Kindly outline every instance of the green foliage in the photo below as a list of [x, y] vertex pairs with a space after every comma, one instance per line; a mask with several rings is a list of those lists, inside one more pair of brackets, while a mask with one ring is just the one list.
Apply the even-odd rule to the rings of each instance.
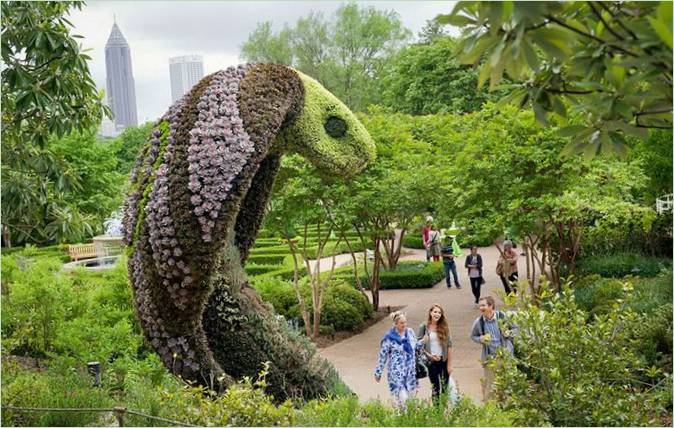
[[286, 254], [251, 254], [248, 259], [248, 262], [257, 264], [278, 265], [283, 264], [286, 258]]
[[632, 275], [644, 277], [653, 277], [657, 275], [665, 268], [671, 269], [671, 261], [661, 258], [644, 256], [636, 253], [616, 253], [603, 256], [594, 256], [583, 258], [578, 262], [577, 271], [578, 275], [586, 275], [597, 274], [604, 277], [609, 277], [620, 278], [628, 275]]
[[395, 12], [378, 10], [373, 7], [362, 7], [354, 2], [342, 5], [328, 21], [321, 13], [314, 13], [299, 19], [293, 27], [286, 26], [277, 33], [273, 33], [270, 22], [259, 23], [255, 31], [250, 34], [247, 41], [241, 46], [241, 57], [250, 62], [269, 62], [289, 65], [313, 77], [351, 108], [361, 112], [370, 104], [378, 100], [377, 81], [378, 73], [387, 59], [391, 57], [410, 36], [410, 32], [402, 26], [401, 20]]
[[[338, 283], [329, 285], [324, 296], [320, 326], [330, 328], [336, 331], [357, 330], [372, 313], [372, 308], [366, 297], [349, 285]], [[254, 278], [254, 285], [264, 300], [272, 305], [277, 313], [288, 319], [294, 318], [301, 320], [296, 293], [292, 283], [276, 278], [258, 278]], [[313, 308], [309, 286], [305, 280], [301, 284], [301, 291], [311, 313]]]
[[423, 238], [420, 234], [411, 234], [407, 232], [403, 239], [403, 245], [405, 248], [420, 249], [425, 249]]
[[[82, 366], [71, 370], [53, 366], [42, 372], [23, 370], [15, 363], [3, 361], [2, 368], [2, 406], [49, 408], [90, 408], [113, 407], [115, 402], [105, 389], [93, 387], [91, 377]], [[86, 426], [99, 424], [102, 414], [97, 412], [20, 412], [2, 409], [2, 426]]]
[[632, 325], [643, 322], [638, 315], [618, 303], [607, 314], [588, 318], [588, 314], [579, 309], [570, 292], [544, 294], [540, 306], [525, 297], [520, 303], [519, 310], [514, 316], [520, 332], [517, 338], [517, 358], [502, 357], [493, 362], [496, 368], [495, 394], [502, 408], [516, 413], [515, 423], [520, 425], [591, 426], [660, 425], [671, 407], [671, 376], [649, 368], [640, 355], [639, 344], [632, 340]]
[[385, 405], [380, 401], [373, 400], [360, 405], [357, 397], [346, 397], [348, 398], [318, 400], [310, 401], [298, 412], [295, 424], [299, 426], [448, 426], [514, 426], [513, 413], [500, 410], [495, 404], [489, 403], [483, 406], [474, 405], [469, 399], [463, 398], [447, 412], [443, 407], [418, 400], [409, 401], [407, 412], [399, 412]]
[[[299, 74], [305, 89], [304, 104], [298, 118], [282, 130], [276, 140], [286, 149], [301, 154], [319, 169], [332, 175], [351, 175], [358, 172], [375, 157], [375, 148], [372, 139], [365, 128], [349, 109], [340, 100], [325, 89], [314, 79], [300, 72]], [[335, 123], [339, 123], [344, 132], [333, 136], [328, 130], [336, 127]]]
[[460, 64], [453, 56], [455, 41], [448, 37], [438, 37], [428, 44], [412, 45], [403, 49], [390, 60], [381, 74], [380, 82], [383, 100], [381, 104], [395, 111], [415, 115], [445, 113], [465, 113], [478, 110], [486, 100], [496, 99], [497, 94], [491, 95], [484, 89], [476, 90], [478, 75], [472, 67]]
[[[383, 270], [380, 274], [380, 289], [427, 288], [432, 287], [444, 278], [444, 269], [441, 262], [431, 262], [431, 263], [411, 261], [404, 261], [398, 263], [394, 271]], [[346, 267], [340, 269], [335, 275], [336, 279], [343, 280], [355, 285], [351, 267]], [[360, 282], [365, 286], [367, 285], [367, 278], [365, 274], [361, 274]]]
[[[111, 117], [110, 111], [104, 106], [88, 67], [87, 60], [92, 60], [83, 51], [75, 36], [69, 32], [73, 26], [66, 17], [72, 9], [81, 10], [83, 2], [74, 1], [58, 2], [27, 2], [9, 1], [2, 4], [2, 124], [3, 146], [9, 146], [25, 154], [29, 147], [44, 146], [51, 135], [62, 137], [73, 131], [82, 131], [98, 126], [104, 113]], [[12, 153], [3, 151], [3, 167], [6, 161], [4, 155]]]
[[116, 169], [120, 174], [128, 175], [131, 171], [135, 162], [139, 155], [141, 149], [147, 140], [147, 136], [151, 133], [153, 126], [152, 122], [148, 122], [138, 126], [130, 126], [124, 129], [120, 135], [110, 141], [105, 143], [111, 147], [118, 162]]
[[60, 272], [63, 263], [57, 259], [39, 256], [33, 257], [13, 255], [3, 257], [3, 282], [5, 278], [5, 266], [10, 265], [8, 293], [2, 300], [2, 325], [3, 345], [8, 351], [18, 355], [35, 356], [56, 355], [72, 357], [79, 361], [108, 361], [111, 357], [136, 356], [143, 341], [131, 304], [132, 297], [126, 274], [125, 262], [121, 261], [114, 268], [101, 273], [88, 271]]
[[547, 114], [553, 113], [562, 118], [567, 118], [567, 108], [582, 112], [577, 123], [562, 129], [563, 136], [573, 137], [566, 149], [592, 156], [601, 151], [624, 153], [626, 135], [647, 136], [646, 128], [669, 128], [671, 140], [672, 114], [672, 2], [632, 3], [628, 6], [619, 2], [555, 2], [530, 3], [508, 2], [459, 2], [451, 15], [442, 15], [436, 18], [439, 22], [463, 27], [463, 38], [457, 48], [460, 60], [468, 64], [480, 64], [478, 88], [489, 78], [491, 90], [498, 85], [504, 73], [522, 83], [511, 86], [512, 91], [503, 101], [532, 105], [538, 120], [547, 125]]

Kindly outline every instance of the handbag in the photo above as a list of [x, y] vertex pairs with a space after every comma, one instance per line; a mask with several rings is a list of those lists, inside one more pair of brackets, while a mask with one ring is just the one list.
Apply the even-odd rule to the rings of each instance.
[[483, 285], [486, 283], [486, 279], [485, 281], [484, 277], [481, 276], [480, 279], [480, 284]]
[[428, 361], [427, 357], [424, 353], [420, 351], [416, 351], [415, 354], [416, 378], [419, 379], [424, 378], [428, 376]]

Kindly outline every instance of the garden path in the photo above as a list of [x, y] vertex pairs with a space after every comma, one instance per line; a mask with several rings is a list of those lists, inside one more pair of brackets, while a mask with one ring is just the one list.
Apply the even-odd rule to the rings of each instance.
[[[464, 249], [464, 256], [457, 259], [458, 271], [462, 289], [447, 289], [443, 281], [428, 289], [381, 290], [380, 295], [381, 306], [405, 306], [409, 326], [416, 329], [425, 320], [427, 312], [431, 305], [437, 303], [443, 306], [448, 318], [453, 344], [453, 376], [458, 385], [459, 391], [477, 402], [481, 400], [480, 378], [482, 377], [482, 369], [479, 361], [480, 346], [471, 341], [469, 337], [472, 324], [480, 312], [474, 305], [469, 280], [463, 267], [464, 258], [469, 252]], [[361, 333], [336, 344], [320, 350], [321, 354], [333, 364], [346, 384], [358, 395], [360, 400], [364, 402], [370, 399], [390, 400], [385, 376], [378, 385], [373, 378], [381, 338], [391, 326], [390, 320], [385, 318]], [[493, 246], [478, 249], [484, 260], [483, 272], [486, 282], [482, 288], [482, 296], [492, 294], [497, 300], [497, 306], [502, 303], [494, 292], [502, 289], [501, 281], [495, 273], [498, 252]], [[425, 260], [425, 250], [412, 250], [400, 260]], [[420, 398], [428, 398], [431, 394], [430, 382], [426, 379], [421, 379]], [[522, 260], [519, 264], [520, 269], [525, 268]]]

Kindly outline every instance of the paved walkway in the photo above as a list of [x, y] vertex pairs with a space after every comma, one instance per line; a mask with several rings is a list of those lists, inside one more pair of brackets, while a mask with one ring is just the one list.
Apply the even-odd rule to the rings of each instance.
[[[435, 303], [442, 305], [448, 318], [453, 344], [453, 376], [458, 385], [459, 391], [477, 402], [481, 400], [480, 378], [482, 377], [482, 369], [479, 361], [480, 345], [473, 343], [469, 337], [472, 324], [479, 312], [475, 306], [466, 270], [463, 266], [468, 250], [464, 250], [464, 256], [457, 259], [459, 278], [462, 286], [461, 290], [446, 288], [444, 280], [430, 289], [380, 290], [380, 306], [405, 306], [409, 326], [415, 329], [426, 319], [428, 309]], [[373, 378], [381, 338], [392, 325], [389, 319], [385, 318], [362, 333], [324, 349], [319, 352], [337, 368], [341, 377], [352, 390], [357, 393], [361, 401], [378, 398], [384, 400], [390, 399], [385, 377], [378, 385]], [[502, 290], [502, 284], [495, 273], [498, 251], [493, 247], [479, 249], [484, 265], [483, 272], [486, 282], [482, 287], [482, 296], [490, 294], [496, 298], [495, 290]], [[425, 398], [431, 395], [430, 381], [426, 378], [421, 380], [420, 397]], [[402, 257], [401, 260], [425, 260], [425, 252], [421, 250], [413, 250], [412, 254]], [[523, 260], [519, 262], [520, 270], [524, 268]], [[502, 302], [497, 298], [497, 306]]]

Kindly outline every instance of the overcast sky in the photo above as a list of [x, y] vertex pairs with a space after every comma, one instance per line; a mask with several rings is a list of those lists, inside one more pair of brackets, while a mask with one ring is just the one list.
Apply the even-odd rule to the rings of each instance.
[[[84, 36], [82, 43], [85, 48], [91, 48], [89, 54], [92, 58], [90, 66], [94, 78], [100, 88], [105, 88], [105, 61], [104, 50], [115, 16], [119, 27], [130, 46], [136, 90], [138, 117], [140, 123], [155, 119], [164, 113], [171, 103], [168, 57], [192, 54], [202, 55], [204, 59], [204, 72], [207, 74], [242, 62], [238, 56], [241, 45], [255, 28], [258, 22], [272, 21], [276, 28], [282, 28], [284, 24], [294, 25], [297, 19], [307, 15], [311, 10], [323, 12], [328, 17], [344, 2], [338, 1], [89, 1], [82, 11], [72, 12], [71, 21], [75, 26], [74, 33]], [[403, 24], [416, 35], [426, 22], [438, 14], [451, 12], [454, 2], [442, 1], [358, 1], [359, 5], [398, 12]]]

